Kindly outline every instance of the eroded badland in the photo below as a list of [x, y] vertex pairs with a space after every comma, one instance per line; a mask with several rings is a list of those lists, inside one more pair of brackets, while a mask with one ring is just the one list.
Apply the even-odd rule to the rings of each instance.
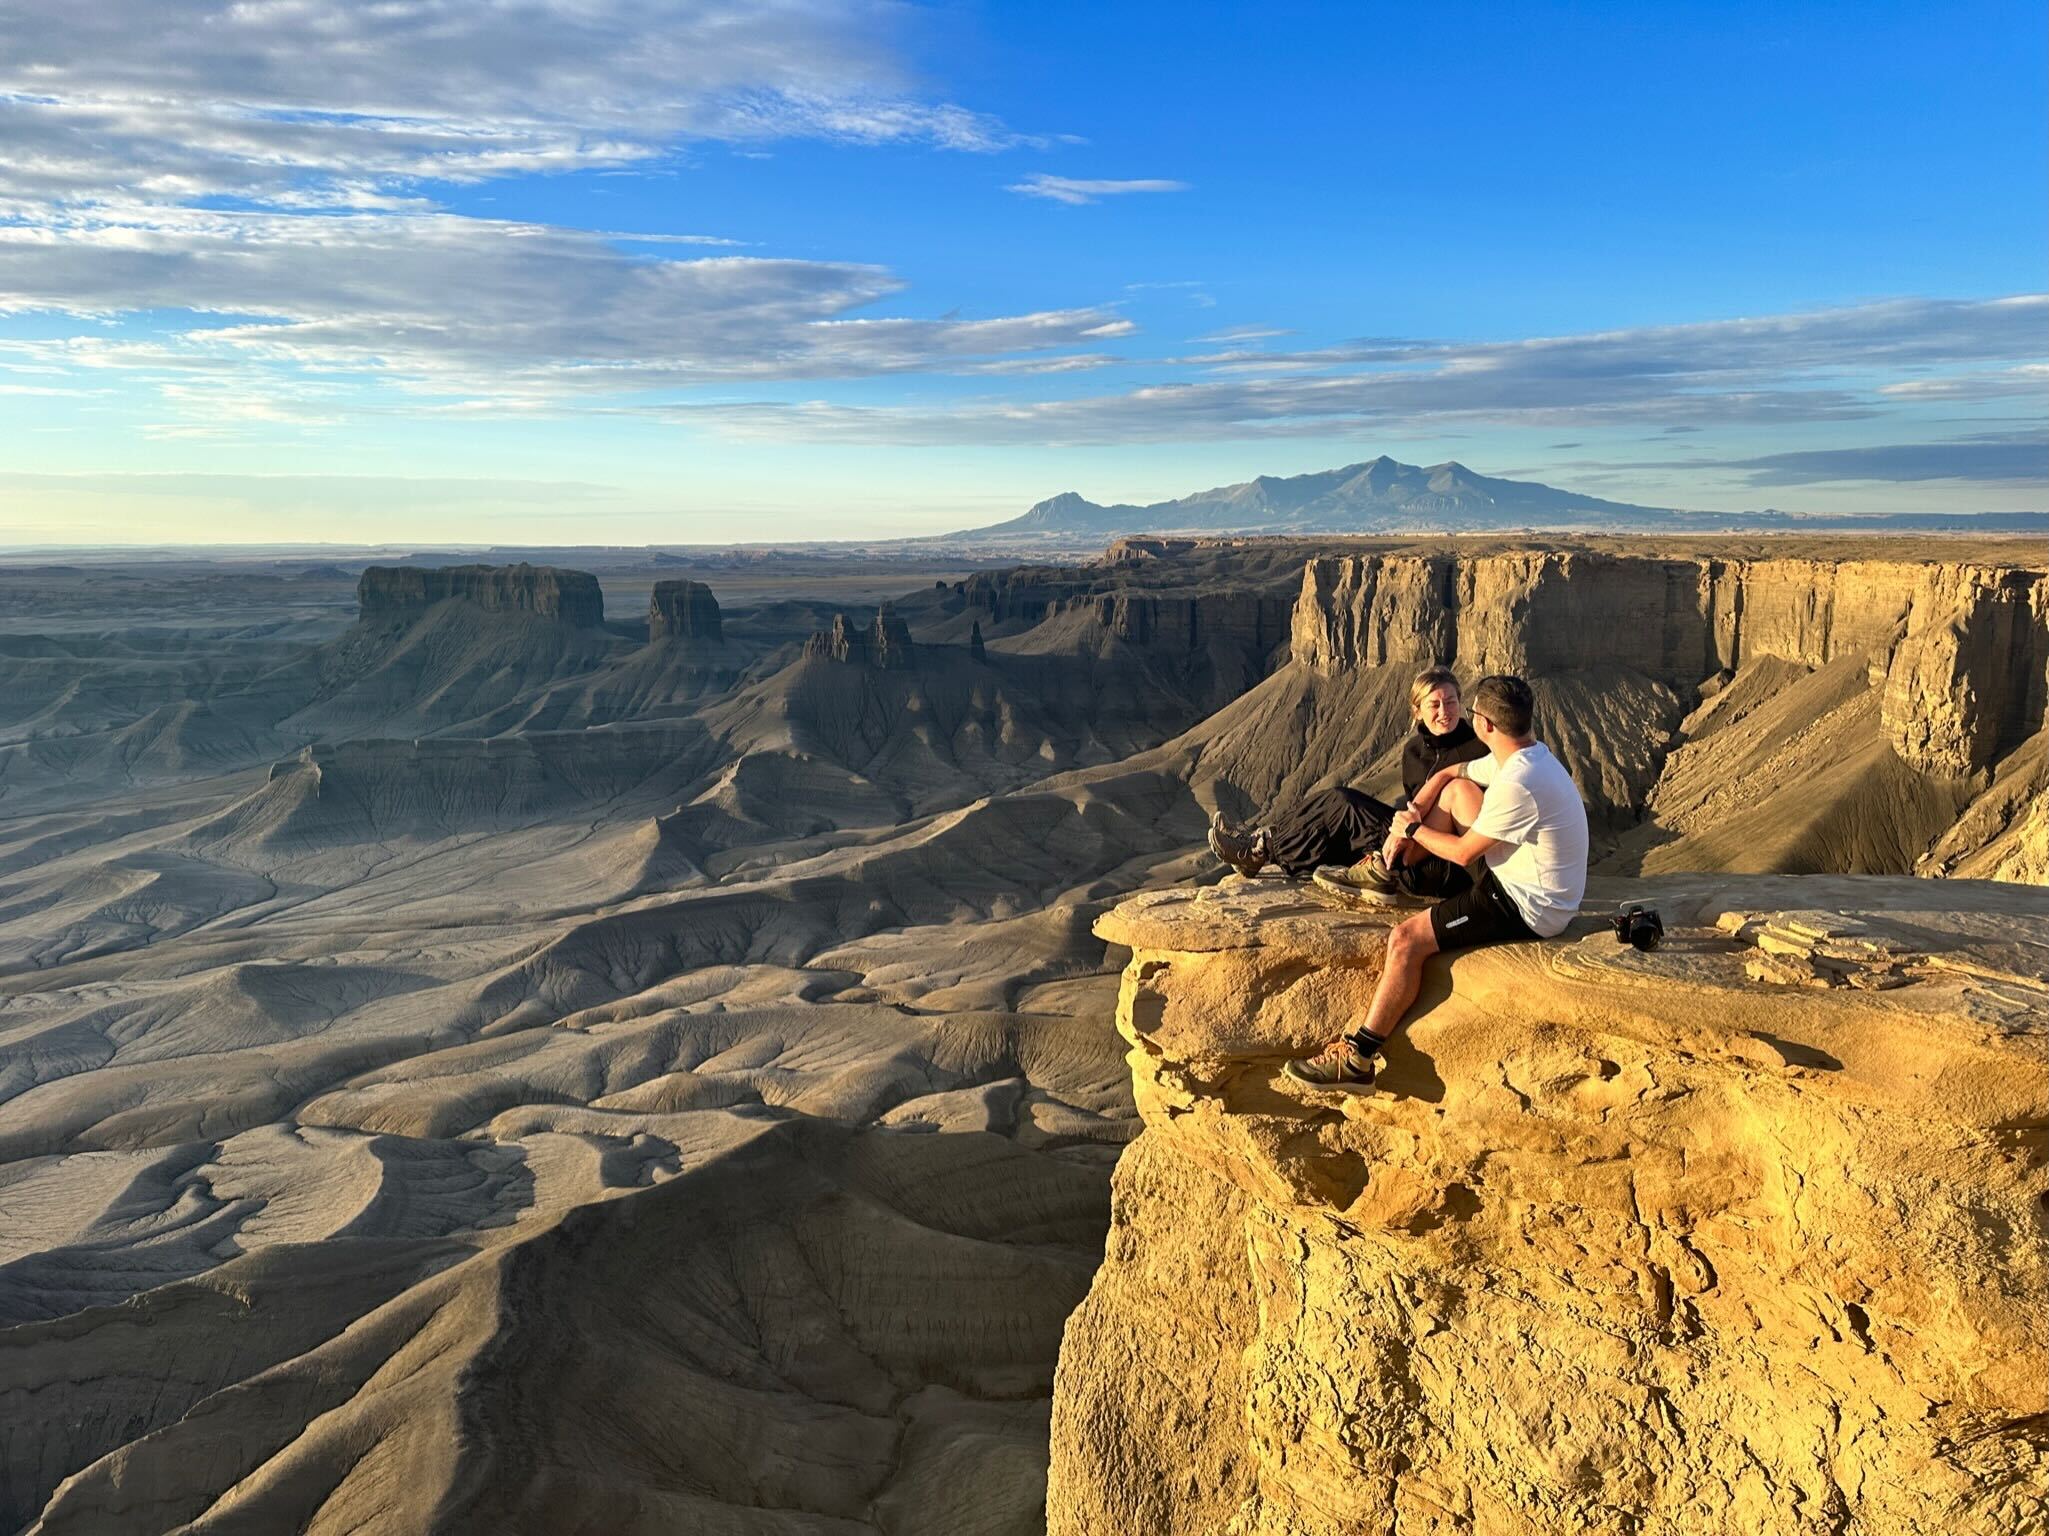
[[[154, 565], [0, 569], [0, 1529], [63, 1532], [1339, 1533], [2013, 1532], [2048, 1529], [2049, 565], [2038, 541], [1126, 540], [1074, 567], [750, 570]], [[1277, 880], [1221, 880], [1201, 841], [1212, 809], [1243, 819], [1324, 784], [1393, 785], [1415, 670], [1521, 672], [1594, 820], [1596, 876], [1585, 915], [1563, 938], [1439, 962], [1376, 1094], [1323, 1101], [1278, 1072], [1364, 1008], [1386, 932]], [[1617, 945], [1599, 919], [1623, 899], [1658, 903], [1671, 936], [1649, 955]]]

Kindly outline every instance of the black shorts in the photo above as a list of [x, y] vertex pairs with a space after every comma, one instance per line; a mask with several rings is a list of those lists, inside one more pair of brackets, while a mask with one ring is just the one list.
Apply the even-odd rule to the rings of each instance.
[[1433, 934], [1440, 952], [1447, 952], [1496, 943], [1537, 939], [1513, 901], [1486, 865], [1480, 864], [1478, 874], [1467, 889], [1438, 903], [1429, 910]]

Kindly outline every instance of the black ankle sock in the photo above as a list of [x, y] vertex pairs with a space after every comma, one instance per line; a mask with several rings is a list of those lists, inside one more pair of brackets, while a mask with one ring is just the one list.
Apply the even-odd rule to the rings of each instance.
[[1384, 1039], [1374, 1036], [1362, 1028], [1346, 1037], [1348, 1043], [1361, 1059], [1370, 1059], [1379, 1054], [1386, 1043]]

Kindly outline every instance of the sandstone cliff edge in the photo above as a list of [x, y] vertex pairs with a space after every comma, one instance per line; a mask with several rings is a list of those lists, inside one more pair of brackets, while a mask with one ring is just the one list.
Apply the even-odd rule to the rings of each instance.
[[1379, 971], [1382, 926], [1332, 912], [1277, 882], [1159, 891], [1131, 899], [1099, 921], [1098, 933], [1130, 951], [1117, 1012], [1146, 1129], [1119, 1162], [1105, 1262], [1066, 1331], [1055, 1392], [1048, 1528], [1057, 1536], [1115, 1532], [1314, 1536], [1369, 1530], [1408, 1533], [2005, 1533], [2045, 1529], [2049, 1327], [2044, 1301], [2045, 1123], [2049, 1123], [2049, 892], [1986, 882], [1711, 876], [1606, 884], [1597, 897], [1656, 900], [1674, 931], [1663, 949], [1641, 956], [1586, 919], [1560, 941], [1471, 952], [1425, 981], [1424, 1012], [1396, 1043], [1372, 1095], [1320, 1098], [1279, 1076], [1281, 1061], [1359, 1013]]

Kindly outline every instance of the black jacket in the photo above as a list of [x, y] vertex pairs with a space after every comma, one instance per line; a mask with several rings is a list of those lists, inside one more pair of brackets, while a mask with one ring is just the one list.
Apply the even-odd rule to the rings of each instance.
[[1468, 720], [1462, 718], [1457, 726], [1443, 735], [1433, 735], [1419, 720], [1404, 747], [1402, 758], [1402, 778], [1406, 797], [1413, 799], [1425, 782], [1437, 772], [1451, 765], [1472, 761], [1487, 755], [1487, 748], [1480, 743]]

